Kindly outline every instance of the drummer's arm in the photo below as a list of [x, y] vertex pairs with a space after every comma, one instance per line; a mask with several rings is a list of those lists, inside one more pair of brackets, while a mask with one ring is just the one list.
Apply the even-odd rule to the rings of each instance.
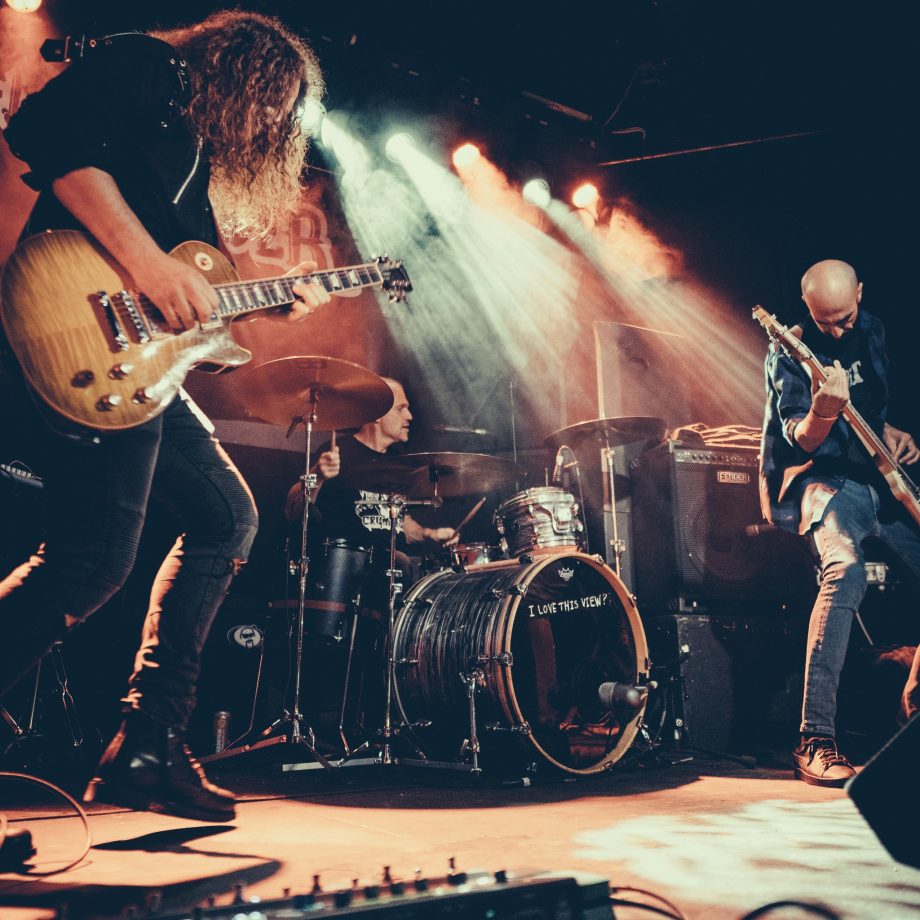
[[459, 536], [453, 528], [431, 528], [423, 526], [413, 519], [409, 514], [405, 514], [403, 520], [403, 531], [408, 543], [417, 543], [426, 540], [431, 540], [446, 545], [451, 545], [459, 540]]

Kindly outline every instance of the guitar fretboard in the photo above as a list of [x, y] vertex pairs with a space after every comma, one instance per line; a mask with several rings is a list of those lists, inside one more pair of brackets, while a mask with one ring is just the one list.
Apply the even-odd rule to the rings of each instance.
[[378, 265], [373, 262], [329, 271], [316, 271], [307, 275], [282, 277], [220, 284], [216, 285], [219, 300], [218, 315], [228, 317], [266, 308], [287, 305], [297, 299], [292, 288], [302, 283], [319, 283], [331, 294], [383, 284], [384, 280]]

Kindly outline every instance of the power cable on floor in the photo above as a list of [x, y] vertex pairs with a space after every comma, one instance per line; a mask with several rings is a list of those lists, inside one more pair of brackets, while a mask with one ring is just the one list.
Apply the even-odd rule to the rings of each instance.
[[[83, 861], [92, 847], [92, 836], [87, 813], [79, 803], [64, 790], [47, 780], [27, 774], [7, 771], [0, 771], [0, 779], [9, 779], [22, 781], [35, 784], [50, 790], [65, 800], [73, 809], [82, 822], [84, 833], [84, 841], [83, 848], [79, 855], [64, 866], [60, 868], [49, 870], [29, 870], [26, 878], [9, 885], [0, 888], [0, 892], [19, 886], [22, 882], [37, 878], [44, 878], [68, 871]], [[0, 846], [5, 840], [9, 823], [6, 815], [0, 814]]]
[[[611, 895], [610, 900], [612, 905], [621, 906], [627, 906], [645, 910], [675, 920], [690, 920], [689, 915], [683, 912], [677, 905], [658, 893], [642, 888], [626, 886], [611, 886], [610, 891]], [[642, 902], [615, 896], [621, 893], [629, 893], [640, 894], [655, 899], [665, 906], [664, 908]]]

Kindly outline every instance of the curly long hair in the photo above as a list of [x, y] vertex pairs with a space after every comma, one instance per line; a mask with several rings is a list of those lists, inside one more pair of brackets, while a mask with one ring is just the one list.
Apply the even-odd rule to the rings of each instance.
[[151, 34], [172, 45], [189, 64], [192, 83], [187, 115], [212, 161], [210, 196], [220, 228], [226, 234], [265, 238], [297, 206], [302, 188], [301, 177], [309, 141], [300, 120], [306, 100], [319, 100], [325, 89], [319, 62], [311, 48], [274, 17], [243, 11], [223, 11], [212, 14], [199, 24]]

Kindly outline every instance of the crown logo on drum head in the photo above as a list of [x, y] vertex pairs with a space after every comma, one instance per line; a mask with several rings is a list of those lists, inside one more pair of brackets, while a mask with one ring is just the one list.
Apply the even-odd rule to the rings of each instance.
[[575, 571], [573, 568], [565, 567], [557, 569], [557, 573], [562, 580], [567, 583], [574, 577]]

